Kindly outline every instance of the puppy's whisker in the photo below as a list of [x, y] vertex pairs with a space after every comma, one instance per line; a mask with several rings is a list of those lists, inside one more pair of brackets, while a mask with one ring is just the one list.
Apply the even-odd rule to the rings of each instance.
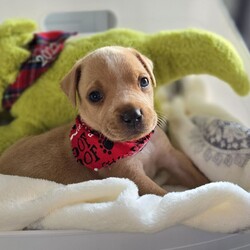
[[157, 123], [158, 126], [162, 128], [164, 128], [168, 126], [168, 120], [166, 115], [161, 112], [157, 111], [158, 118]]
[[167, 120], [163, 120], [159, 119], [158, 118], [157, 125], [161, 127], [166, 127], [168, 124]]

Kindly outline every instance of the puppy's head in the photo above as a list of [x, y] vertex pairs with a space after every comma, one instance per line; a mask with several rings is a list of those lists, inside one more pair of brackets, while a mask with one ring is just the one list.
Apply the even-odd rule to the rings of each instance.
[[63, 90], [69, 98], [73, 105], [78, 105], [79, 114], [87, 125], [103, 134], [109, 139], [113, 141], [123, 141], [134, 140], [142, 137], [151, 132], [157, 124], [157, 116], [154, 110], [153, 93], [153, 87], [156, 85], [153, 73], [153, 66], [151, 61], [134, 49], [115, 46], [99, 48], [77, 62], [71, 71], [66, 75], [61, 84]]

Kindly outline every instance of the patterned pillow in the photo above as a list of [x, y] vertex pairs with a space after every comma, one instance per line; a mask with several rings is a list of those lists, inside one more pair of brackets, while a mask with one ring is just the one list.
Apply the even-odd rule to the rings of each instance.
[[177, 142], [180, 147], [192, 160], [201, 171], [212, 181], [229, 181], [239, 185], [248, 190], [250, 189], [250, 129], [237, 122], [227, 121], [212, 117], [206, 116], [194, 116], [190, 118], [186, 116], [185, 119], [181, 118], [182, 126], [172, 126], [172, 130], [171, 134]]

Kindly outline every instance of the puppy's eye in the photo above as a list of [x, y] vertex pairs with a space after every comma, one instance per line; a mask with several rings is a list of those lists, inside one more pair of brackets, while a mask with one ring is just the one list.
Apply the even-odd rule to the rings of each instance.
[[144, 77], [141, 78], [139, 84], [140, 82], [140, 86], [141, 88], [145, 88], [149, 85], [149, 81], [148, 78]]
[[103, 98], [102, 92], [101, 94], [99, 91], [92, 91], [88, 96], [88, 98], [90, 101], [95, 103], [101, 101]]

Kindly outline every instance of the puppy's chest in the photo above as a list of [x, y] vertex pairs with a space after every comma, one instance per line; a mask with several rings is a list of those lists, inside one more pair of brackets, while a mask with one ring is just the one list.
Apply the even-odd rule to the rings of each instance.
[[149, 141], [142, 151], [141, 151], [136, 155], [132, 157], [143, 163], [143, 167], [145, 172], [149, 177], [154, 176], [157, 168], [156, 162], [157, 162], [158, 153], [156, 146], [153, 142]]

